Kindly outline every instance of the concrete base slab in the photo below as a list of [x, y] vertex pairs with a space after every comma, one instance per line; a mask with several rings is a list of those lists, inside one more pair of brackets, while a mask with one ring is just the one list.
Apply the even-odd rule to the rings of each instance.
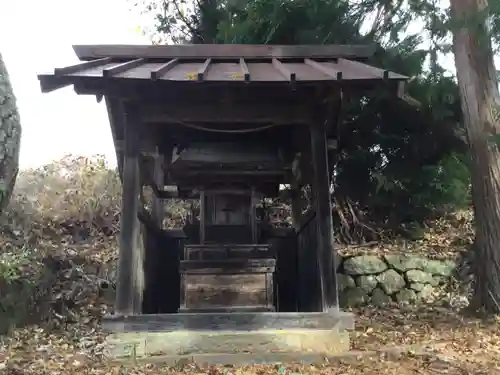
[[[318, 359], [349, 351], [349, 336], [345, 329], [352, 327], [344, 312], [339, 319], [327, 314], [323, 315], [316, 313], [309, 315], [305, 313], [296, 316], [285, 313], [227, 313], [201, 317], [185, 317], [189, 314], [173, 314], [169, 316], [146, 316], [122, 318], [120, 323], [116, 317], [110, 319], [110, 326], [114, 328], [107, 339], [107, 358], [115, 360], [134, 360], [156, 358], [167, 364], [174, 364], [180, 361], [191, 361], [212, 364], [231, 364], [276, 363], [287, 361], [298, 361], [313, 358]], [[210, 324], [204, 328], [198, 324], [199, 319], [217, 320], [218, 325]]]
[[340, 333], [335, 330], [299, 330], [277, 331], [270, 330], [258, 332], [194, 332], [186, 331], [145, 333], [141, 332], [133, 332], [113, 334], [107, 340], [107, 356], [111, 358], [137, 358], [162, 355], [177, 356], [188, 356], [212, 354], [217, 355], [240, 354], [251, 354], [257, 357], [277, 353], [316, 353], [327, 356], [332, 355], [349, 350], [349, 337], [347, 332]]

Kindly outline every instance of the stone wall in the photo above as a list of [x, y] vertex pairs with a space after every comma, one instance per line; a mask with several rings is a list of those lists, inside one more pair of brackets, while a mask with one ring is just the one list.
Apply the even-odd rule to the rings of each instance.
[[346, 257], [342, 258], [338, 273], [341, 306], [348, 307], [369, 304], [380, 306], [393, 302], [407, 303], [432, 300], [441, 288], [452, 276], [456, 267], [455, 262], [450, 260], [433, 260], [418, 256], [393, 254], [391, 255], [363, 255]]

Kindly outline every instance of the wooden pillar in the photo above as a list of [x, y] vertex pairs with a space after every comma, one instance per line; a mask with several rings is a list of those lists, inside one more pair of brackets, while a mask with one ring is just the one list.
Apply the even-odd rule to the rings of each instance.
[[137, 130], [139, 126], [136, 115], [127, 115], [125, 124], [122, 190], [122, 204], [119, 243], [119, 254], [118, 275], [116, 297], [116, 315], [133, 315], [141, 313], [144, 284], [143, 264], [144, 250], [141, 228], [138, 217], [141, 186], [139, 168], [139, 136]]
[[204, 244], [205, 242], [205, 230], [206, 222], [206, 197], [205, 190], [200, 190], [199, 196], [200, 198], [199, 210], [200, 222], [199, 221], [200, 229], [200, 244]]
[[[158, 151], [154, 157], [154, 169], [153, 173], [154, 183], [159, 191], [164, 189], [164, 168], [163, 155], [158, 154]], [[158, 225], [159, 229], [163, 229], [164, 209], [164, 201], [160, 198], [153, 194], [152, 209], [152, 217], [155, 223]]]
[[314, 205], [316, 213], [317, 233], [317, 255], [321, 294], [320, 309], [325, 312], [338, 311], [338, 292], [336, 276], [337, 265], [335, 264], [333, 234], [332, 210], [330, 192], [330, 183], [326, 133], [323, 121], [317, 121], [311, 125], [311, 149], [314, 173], [313, 184], [313, 193]]
[[252, 236], [252, 243], [257, 244], [259, 240], [258, 237], [257, 223], [256, 212], [256, 203], [257, 197], [255, 189], [254, 190], [252, 187], [250, 201], [251, 199], [250, 214], [250, 220]]
[[295, 180], [291, 185], [291, 198], [292, 220], [292, 227], [298, 232], [300, 229], [300, 223], [302, 215], [302, 202], [301, 189], [299, 185]]

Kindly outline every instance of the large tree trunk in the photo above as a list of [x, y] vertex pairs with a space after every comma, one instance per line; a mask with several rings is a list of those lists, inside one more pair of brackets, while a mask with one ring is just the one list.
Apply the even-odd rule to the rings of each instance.
[[6, 68], [0, 53], [0, 214], [8, 203], [11, 196], [17, 175], [18, 168], [19, 152], [21, 133], [21, 128], [19, 116], [15, 98]]
[[[487, 7], [487, 0], [451, 0], [451, 9], [454, 20], [453, 41], [456, 67], [465, 125], [470, 149], [471, 163], [472, 191], [475, 215], [476, 230], [474, 268], [476, 278], [474, 299], [471, 301], [474, 308], [481, 308], [490, 313], [500, 313], [500, 147], [500, 103], [492, 52], [491, 36], [485, 22], [484, 11]], [[483, 16], [483, 21], [477, 19]]]

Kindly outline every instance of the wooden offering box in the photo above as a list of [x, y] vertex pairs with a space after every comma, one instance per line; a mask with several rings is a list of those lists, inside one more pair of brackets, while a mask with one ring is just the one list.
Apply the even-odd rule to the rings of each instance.
[[188, 260], [182, 261], [180, 265], [181, 277], [181, 303], [180, 312], [209, 311], [274, 311], [274, 292], [273, 277], [276, 263], [275, 259], [227, 259], [214, 261], [209, 260], [195, 261]]

